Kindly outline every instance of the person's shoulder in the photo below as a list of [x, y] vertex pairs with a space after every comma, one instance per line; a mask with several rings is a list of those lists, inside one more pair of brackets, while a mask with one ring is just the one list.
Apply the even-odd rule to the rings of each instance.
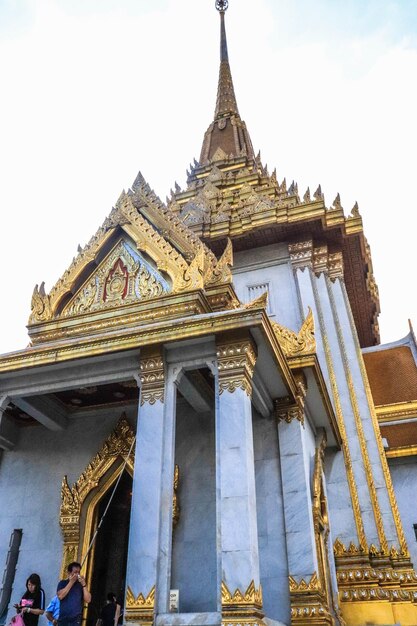
[[57, 591], [63, 588], [67, 585], [68, 581], [67, 579], [63, 579], [59, 581], [57, 587]]

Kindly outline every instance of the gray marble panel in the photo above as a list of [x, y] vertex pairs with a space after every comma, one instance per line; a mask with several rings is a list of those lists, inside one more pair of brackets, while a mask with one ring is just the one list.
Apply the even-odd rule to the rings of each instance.
[[190, 613], [181, 613], [161, 614], [156, 617], [156, 626], [221, 626], [221, 613], [212, 612], [196, 613], [188, 612]]
[[177, 406], [175, 460], [180, 469], [180, 477], [178, 495], [180, 509], [180, 519], [173, 533], [171, 578], [170, 587], [180, 590], [180, 611], [196, 613], [216, 610], [217, 604], [216, 514], [215, 453], [214, 430], [214, 413], [196, 413], [185, 401], [179, 401]]

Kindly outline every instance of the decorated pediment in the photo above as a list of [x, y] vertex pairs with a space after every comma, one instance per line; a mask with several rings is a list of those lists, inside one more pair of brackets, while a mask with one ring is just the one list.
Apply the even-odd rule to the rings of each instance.
[[69, 316], [81, 313], [90, 312], [123, 305], [164, 295], [170, 291], [172, 287], [167, 279], [159, 271], [125, 240], [121, 240], [97, 269], [82, 286], [63, 310], [62, 315]]
[[97, 232], [83, 248], [79, 247], [77, 255], [69, 267], [48, 294], [43, 283], [35, 287], [32, 298], [29, 326], [59, 319], [65, 319], [85, 313], [91, 313], [141, 302], [213, 287], [231, 282], [232, 249], [230, 243], [219, 260], [202, 242], [154, 193], [140, 175], [131, 190], [122, 193], [116, 205]]

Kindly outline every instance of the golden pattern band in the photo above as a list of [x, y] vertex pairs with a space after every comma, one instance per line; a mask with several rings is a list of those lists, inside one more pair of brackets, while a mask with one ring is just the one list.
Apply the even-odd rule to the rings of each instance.
[[141, 384], [140, 404], [143, 405], [147, 402], [152, 405], [159, 401], [164, 402], [165, 379], [164, 362], [162, 352], [159, 348], [144, 351], [141, 357], [139, 369], [140, 371], [139, 375]]
[[147, 596], [140, 592], [136, 597], [129, 585], [127, 588], [126, 596], [125, 619], [128, 622], [139, 622], [144, 625], [149, 625], [153, 624], [155, 607], [155, 585], [154, 585]]
[[217, 340], [217, 355], [219, 379], [219, 393], [226, 391], [233, 393], [236, 389], [241, 388], [246, 392], [249, 397], [252, 393], [252, 379], [257, 356], [255, 344], [249, 335], [245, 337], [241, 335], [230, 338], [227, 342], [222, 339]]

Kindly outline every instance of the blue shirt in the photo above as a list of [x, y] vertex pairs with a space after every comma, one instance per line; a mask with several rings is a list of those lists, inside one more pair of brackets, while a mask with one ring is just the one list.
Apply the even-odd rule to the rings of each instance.
[[[60, 602], [57, 596], [54, 596], [46, 608], [45, 611], [51, 613], [54, 619], [58, 619], [59, 618], [60, 606]], [[53, 626], [52, 622], [48, 621], [49, 626]]]
[[[61, 620], [74, 621], [81, 617], [83, 605], [83, 588], [80, 582], [78, 580], [72, 587], [67, 595], [60, 602], [60, 610], [59, 619]], [[57, 592], [67, 586], [69, 579], [59, 581], [57, 588]]]

